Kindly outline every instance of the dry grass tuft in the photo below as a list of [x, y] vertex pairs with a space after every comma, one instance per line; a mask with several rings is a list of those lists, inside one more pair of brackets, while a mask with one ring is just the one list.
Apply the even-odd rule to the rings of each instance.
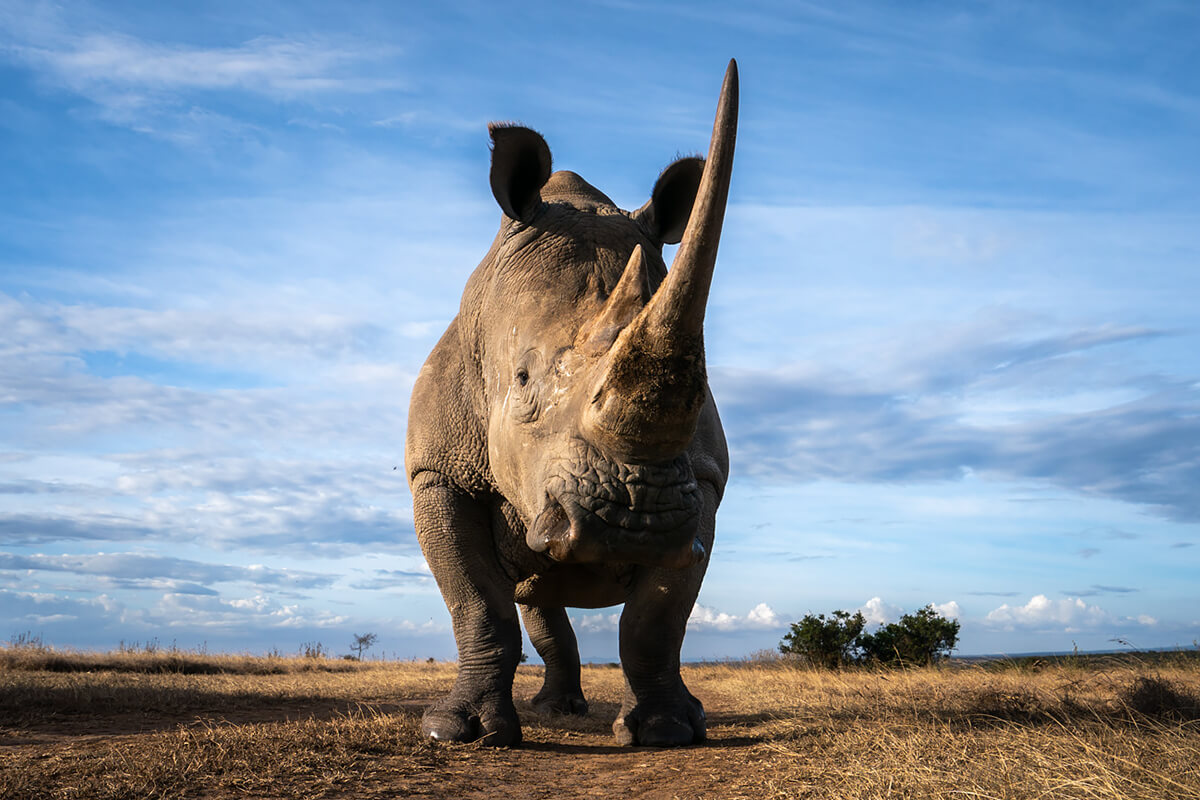
[[1172, 720], [1200, 720], [1200, 700], [1195, 693], [1176, 683], [1157, 675], [1136, 677], [1133, 682], [1120, 692], [1120, 698], [1130, 709], [1144, 716]]

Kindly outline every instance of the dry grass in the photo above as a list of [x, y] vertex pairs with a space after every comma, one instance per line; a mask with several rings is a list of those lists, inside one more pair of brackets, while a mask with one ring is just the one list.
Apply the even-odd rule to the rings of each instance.
[[619, 670], [603, 667], [585, 668], [584, 683], [593, 711], [583, 720], [538, 715], [527, 702], [541, 682], [538, 667], [521, 667], [516, 689], [527, 745], [514, 750], [427, 744], [419, 736], [419, 710], [453, 683], [453, 664], [336, 662], [339, 672], [286, 663], [279, 669], [208, 674], [135, 670], [76, 672], [15, 668], [0, 655], [0, 796], [7, 798], [328, 797], [422, 796], [427, 797], [604, 797], [631, 793], [650, 798], [810, 797], [815, 798], [1200, 798], [1200, 666], [1193, 662], [989, 670], [984, 668], [829, 672], [797, 669], [783, 662], [686, 667], [685, 678], [710, 711], [710, 743], [678, 751], [616, 748], [608, 731], [623, 689]]
[[1148, 676], [1136, 665], [1102, 671], [1057, 667], [1036, 672], [944, 669], [897, 672], [790, 672], [768, 667], [706, 674], [698, 687], [739, 695], [741, 707], [774, 708], [756, 727], [771, 756], [775, 796], [981, 798], [1194, 798], [1200, 796], [1200, 703], [1196, 700], [1200, 674], [1194, 667], [1158, 668]]
[[137, 673], [226, 674], [257, 675], [299, 672], [349, 672], [360, 666], [358, 661], [323, 657], [320, 644], [308, 647], [312, 655], [305, 657], [276, 654], [268, 656], [217, 654], [182, 650], [175, 647], [163, 648], [154, 643], [126, 645], [112, 652], [77, 651], [58, 649], [44, 645], [39, 638], [21, 635], [0, 650], [0, 671], [79, 672], [103, 671]]

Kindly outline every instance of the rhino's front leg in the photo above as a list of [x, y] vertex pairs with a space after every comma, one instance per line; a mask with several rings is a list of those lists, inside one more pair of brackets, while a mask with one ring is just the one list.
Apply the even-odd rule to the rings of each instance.
[[506, 746], [521, 742], [520, 725], [512, 699], [513, 678], [521, 653], [521, 638], [513, 596], [514, 585], [499, 564], [492, 534], [490, 509], [455, 488], [443, 475], [424, 471], [413, 478], [414, 521], [418, 539], [450, 612], [458, 651], [459, 671], [451, 694], [428, 707], [422, 719], [422, 732], [436, 740], [465, 742], [482, 739], [487, 745]]
[[545, 663], [545, 676], [543, 686], [531, 702], [539, 712], [585, 715], [589, 708], [582, 691], [580, 675], [581, 667], [577, 643], [565, 609], [560, 607], [545, 608], [521, 605], [521, 612], [530, 640]]
[[702, 704], [688, 690], [680, 675], [680, 653], [688, 618], [694, 606], [712, 548], [716, 505], [716, 492], [703, 483], [708, 501], [698, 534], [707, 555], [695, 566], [684, 570], [646, 569], [639, 578], [625, 605], [620, 622], [620, 656], [626, 684], [626, 693], [622, 708], [612, 727], [618, 743], [623, 745], [678, 746], [702, 742], [706, 737], [706, 718]]

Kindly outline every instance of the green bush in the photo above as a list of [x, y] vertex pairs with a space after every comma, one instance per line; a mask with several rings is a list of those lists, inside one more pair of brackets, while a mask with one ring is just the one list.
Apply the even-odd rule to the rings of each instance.
[[900, 663], [914, 665], [932, 664], [945, 658], [956, 648], [960, 622], [942, 617], [930, 604], [913, 614], [905, 614], [898, 622], [885, 625], [873, 634], [863, 634], [859, 640], [864, 659], [886, 664]]
[[865, 625], [865, 619], [860, 611], [852, 615], [843, 610], [835, 610], [828, 620], [823, 614], [814, 615], [808, 614], [799, 622], [792, 624], [790, 632], [785, 635], [779, 646], [781, 653], [800, 655], [813, 666], [834, 668], [857, 661], [859, 657], [858, 641]]
[[832, 668], [858, 663], [902, 664], [919, 665], [932, 664], [948, 656], [956, 648], [960, 622], [942, 617], [930, 604], [913, 614], [906, 614], [897, 622], [881, 626], [873, 633], [864, 632], [865, 620], [861, 612], [851, 613], [838, 609], [827, 618], [822, 614], [809, 614], [794, 624], [778, 646], [781, 653], [800, 656], [813, 666]]

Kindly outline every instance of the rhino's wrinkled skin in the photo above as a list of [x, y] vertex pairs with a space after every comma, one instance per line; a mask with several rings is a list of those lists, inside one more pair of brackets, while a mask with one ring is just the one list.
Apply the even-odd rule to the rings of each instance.
[[[423, 731], [435, 739], [510, 745], [521, 741], [511, 686], [522, 648], [516, 607], [546, 668], [544, 685], [533, 701], [538, 710], [586, 714], [577, 645], [564, 608], [624, 605], [618, 638], [627, 694], [613, 729], [620, 743], [664, 746], [689, 744], [705, 739], [705, 713], [679, 676], [680, 646], [712, 549], [715, 513], [729, 472], [726, 444], [705, 375], [702, 325], [729, 185], [736, 130], [738, 72], [731, 61], [723, 86], [708, 159], [682, 158], [663, 171], [646, 206], [628, 213], [572, 172], [551, 173], [549, 148], [538, 133], [516, 126], [492, 126], [491, 189], [504, 214], [499, 234], [464, 290], [460, 309], [417, 378], [411, 405], [406, 457], [418, 539], [451, 613], [459, 654], [459, 672], [453, 691], [424, 714]], [[662, 245], [682, 241], [669, 274], [662, 259]]]

